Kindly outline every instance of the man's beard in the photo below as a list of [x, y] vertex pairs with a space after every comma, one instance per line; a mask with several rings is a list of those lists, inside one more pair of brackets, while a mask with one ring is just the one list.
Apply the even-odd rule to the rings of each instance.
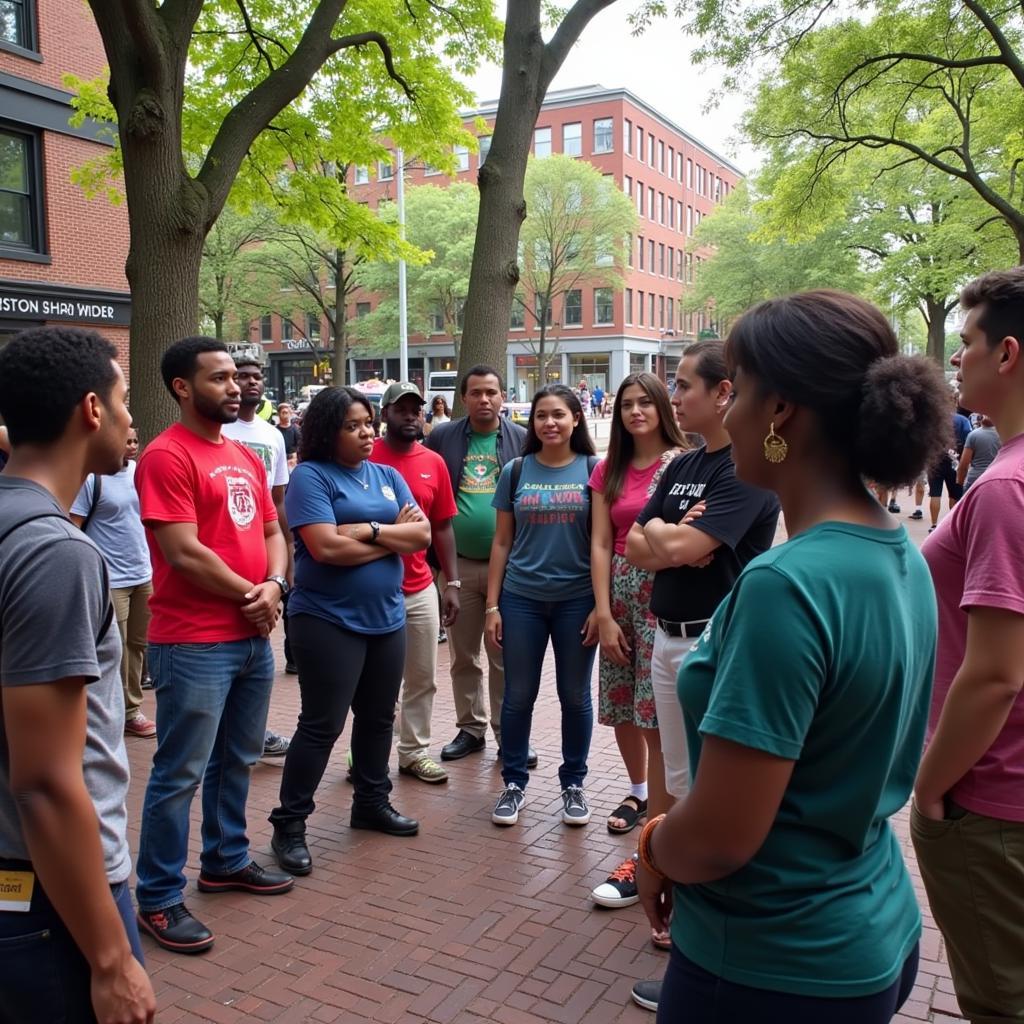
[[226, 424], [237, 422], [238, 417], [238, 411], [228, 411], [222, 402], [215, 402], [201, 395], [197, 394], [194, 402], [196, 410], [202, 417], [217, 423]]

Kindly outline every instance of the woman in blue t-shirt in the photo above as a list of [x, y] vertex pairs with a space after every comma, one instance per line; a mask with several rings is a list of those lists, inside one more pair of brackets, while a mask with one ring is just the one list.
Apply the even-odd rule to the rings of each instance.
[[761, 303], [737, 321], [726, 344], [734, 390], [726, 420], [738, 479], [778, 493], [790, 539], [750, 560], [687, 656], [678, 678], [693, 780], [689, 795], [640, 834], [638, 887], [652, 925], [665, 925], [673, 903], [671, 960], [657, 1002], [658, 1020], [704, 1024], [764, 1020], [801, 1024], [885, 1024], [908, 996], [916, 973], [921, 920], [912, 885], [888, 819], [906, 803], [923, 745], [935, 649], [936, 611], [928, 570], [905, 530], [875, 501], [862, 482], [866, 477], [890, 488], [912, 482], [942, 447], [948, 394], [940, 370], [924, 358], [902, 357], [887, 318], [863, 299], [821, 290]]
[[590, 683], [596, 648], [583, 645], [583, 633], [595, 606], [590, 577], [589, 477], [597, 461], [579, 397], [567, 386], [553, 383], [539, 390], [533, 398], [523, 456], [504, 465], [492, 504], [497, 510], [495, 534], [490, 555], [485, 626], [487, 642], [503, 650], [505, 685], [501, 715], [503, 789], [491, 817], [496, 825], [514, 825], [525, 799], [530, 728], [549, 638], [554, 649], [556, 684], [562, 715], [562, 763], [559, 769], [563, 823], [584, 826], [591, 817], [583, 789], [593, 725]]
[[416, 834], [419, 823], [399, 814], [390, 804], [389, 758], [395, 705], [403, 674], [405, 647], [402, 555], [428, 547], [431, 530], [402, 477], [394, 469], [368, 461], [374, 443], [373, 410], [367, 398], [351, 387], [330, 387], [316, 395], [305, 414], [300, 444], [300, 463], [292, 474], [285, 500], [288, 521], [295, 537], [295, 584], [288, 601], [290, 647], [298, 670], [301, 704], [298, 724], [285, 761], [278, 806], [269, 816], [274, 828], [272, 847], [282, 868], [293, 874], [308, 874], [312, 863], [305, 839], [305, 821], [315, 808], [313, 799], [351, 706], [354, 718], [351, 740], [354, 792], [350, 826], [400, 835]]

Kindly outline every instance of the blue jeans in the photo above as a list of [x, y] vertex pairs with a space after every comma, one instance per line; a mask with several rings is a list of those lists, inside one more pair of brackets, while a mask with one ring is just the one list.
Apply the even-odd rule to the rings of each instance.
[[[91, 999], [91, 971], [88, 963], [44, 892], [37, 877], [29, 913], [0, 913], [0, 1023], [5, 1024], [37, 1024], [44, 1021], [62, 1024], [96, 1024]], [[120, 915], [134, 956], [142, 964], [143, 958], [128, 882], [111, 885], [111, 892]], [[31, 865], [21, 862], [4, 862], [0, 867], [16, 870], [31, 870]]]
[[581, 633], [586, 619], [594, 606], [593, 594], [559, 601], [536, 600], [503, 591], [499, 602], [502, 621], [505, 686], [501, 715], [502, 776], [506, 784], [514, 783], [525, 789], [529, 776], [526, 766], [534, 705], [538, 695], [545, 652], [550, 638], [555, 658], [556, 689], [561, 707], [562, 762], [558, 773], [561, 786], [582, 785], [587, 772], [587, 761], [593, 728], [591, 679], [596, 647], [583, 647]]
[[148, 663], [156, 694], [158, 744], [144, 801], [137, 866], [137, 898], [141, 911], [156, 911], [180, 903], [186, 880], [183, 871], [187, 859], [190, 805], [201, 781], [202, 785], [202, 870], [224, 875], [244, 868], [250, 861], [245, 812], [252, 766], [261, 755], [275, 664], [268, 639], [257, 637], [238, 641], [197, 644], [151, 644], [148, 649]]

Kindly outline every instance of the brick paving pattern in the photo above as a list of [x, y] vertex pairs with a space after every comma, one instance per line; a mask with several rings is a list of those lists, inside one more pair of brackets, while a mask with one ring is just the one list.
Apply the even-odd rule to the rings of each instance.
[[[560, 744], [558, 707], [549, 663], [535, 717], [533, 741], [541, 757], [518, 826], [501, 830], [490, 823], [490, 811], [501, 785], [492, 737], [484, 752], [447, 765], [451, 778], [445, 786], [430, 786], [398, 774], [392, 757], [393, 805], [422, 822], [418, 837], [394, 838], [348, 828], [351, 788], [344, 780], [348, 729], [336, 747], [308, 826], [315, 871], [279, 897], [198, 894], [199, 802], [194, 803], [186, 901], [193, 911], [218, 937], [210, 954], [192, 957], [169, 954], [143, 939], [159, 1003], [159, 1022], [268, 1022], [282, 1024], [387, 1022], [391, 1024], [497, 1024], [653, 1022], [653, 1015], [631, 1003], [630, 988], [635, 979], [658, 977], [667, 956], [649, 946], [650, 931], [638, 906], [612, 912], [593, 906], [588, 892], [635, 847], [636, 835], [612, 836], [603, 822], [627, 790], [612, 731], [595, 725], [587, 790], [595, 814], [589, 827], [572, 829], [561, 824], [557, 776]], [[894, 820], [926, 914], [917, 984], [897, 1023], [960, 1021], [939, 933], [929, 916], [908, 836], [908, 816], [905, 810]], [[253, 770], [248, 827], [255, 857], [272, 864], [266, 815], [276, 802], [281, 768], [260, 764]], [[455, 735], [446, 644], [439, 647], [439, 693], [435, 704], [433, 756]], [[133, 851], [154, 740], [128, 739], [133, 774], [129, 806]], [[297, 679], [278, 674], [268, 725], [287, 736], [293, 731], [298, 709]], [[923, 540], [925, 525], [909, 523], [914, 539]], [[147, 692], [144, 712], [154, 714], [153, 695]]]

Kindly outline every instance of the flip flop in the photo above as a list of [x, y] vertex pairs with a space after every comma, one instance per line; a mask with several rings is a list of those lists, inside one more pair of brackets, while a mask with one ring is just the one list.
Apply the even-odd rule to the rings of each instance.
[[654, 948], [665, 951], [670, 951], [672, 947], [672, 940], [669, 931], [661, 932], [654, 932], [652, 929], [651, 943]]
[[[628, 796], [610, 813], [607, 828], [610, 833], [617, 834], [625, 834], [633, 830], [639, 822], [640, 818], [646, 816], [648, 804], [646, 799], [642, 800], [633, 796]], [[612, 818], [625, 820], [627, 824], [623, 827], [612, 826], [611, 822]]]

